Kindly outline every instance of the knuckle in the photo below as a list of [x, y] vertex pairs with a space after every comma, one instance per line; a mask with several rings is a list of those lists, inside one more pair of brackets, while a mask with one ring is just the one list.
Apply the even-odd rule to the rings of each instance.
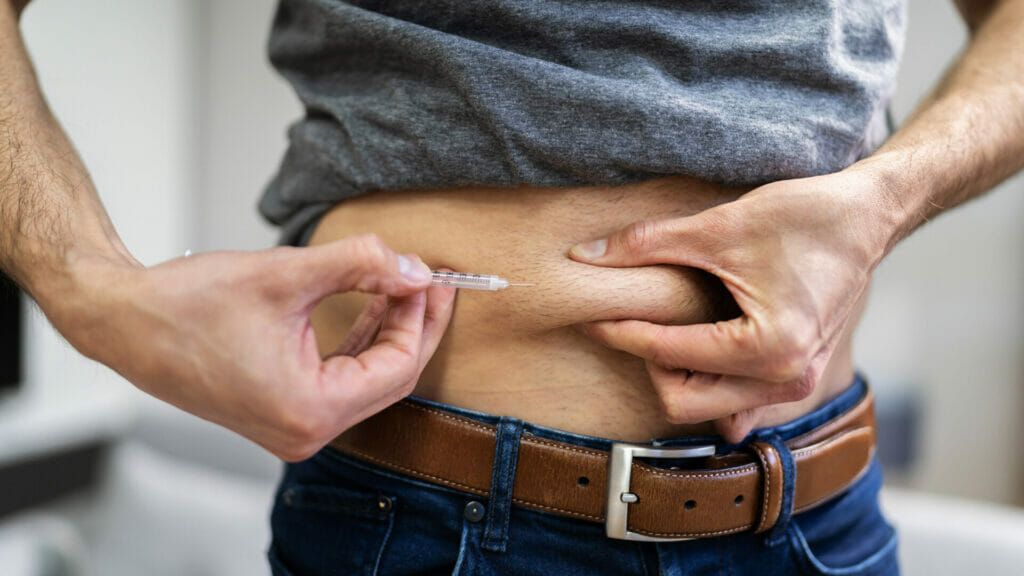
[[666, 336], [666, 327], [661, 325], [653, 325], [652, 330], [651, 337], [647, 342], [645, 346], [645, 356], [654, 364], [668, 368], [673, 367], [674, 359], [674, 355], [668, 344], [669, 340]]
[[656, 391], [663, 418], [671, 424], [683, 424], [692, 422], [693, 414], [684, 391], [671, 373], [667, 373], [656, 376], [652, 375], [652, 379], [657, 379]]
[[419, 379], [419, 370], [410, 370], [410, 376], [399, 390], [403, 398], [411, 394], [415, 389]]
[[310, 458], [318, 451], [309, 446], [290, 445], [283, 448], [278, 449], [274, 451], [275, 456], [286, 462], [291, 463], [301, 462]]
[[397, 402], [407, 397], [413, 393], [417, 383], [417, 379], [414, 377], [407, 379], [407, 380], [395, 390], [395, 394], [394, 401], [391, 403]]
[[810, 396], [814, 391], [816, 387], [816, 379], [807, 371], [808, 373], [795, 380], [787, 387], [789, 391], [787, 401], [797, 401], [802, 400]]
[[356, 236], [350, 238], [349, 242], [357, 262], [363, 267], [369, 269], [384, 269], [391, 261], [392, 252], [380, 238], [375, 234], [369, 233]]
[[675, 425], [690, 423], [692, 420], [692, 412], [687, 407], [686, 403], [677, 398], [665, 398], [661, 398], [662, 410], [665, 419], [670, 423]]
[[416, 358], [412, 355], [407, 359], [403, 359], [391, 367], [389, 373], [378, 380], [382, 383], [382, 397], [388, 405], [392, 404], [412, 394], [418, 382], [419, 369], [416, 365]]
[[798, 379], [803, 372], [805, 367], [800, 358], [790, 355], [783, 355], [767, 363], [763, 372], [764, 378], [772, 382], [789, 382]]
[[[260, 262], [256, 265], [241, 268], [244, 274], [242, 278], [234, 277], [232, 281], [246, 284], [253, 283], [275, 293], [285, 290], [293, 290], [284, 280], [302, 273], [302, 263], [299, 257], [301, 248], [289, 246], [278, 246], [266, 249], [263, 253], [266, 257], [266, 261]], [[268, 268], [278, 270], [278, 274], [267, 275], [265, 272]]]
[[412, 365], [415, 359], [411, 359], [407, 362], [403, 360], [402, 365], [391, 375], [389, 379], [391, 383], [389, 386], [390, 391], [389, 398], [395, 401], [399, 400], [411, 394], [417, 382], [418, 371], [416, 366]]
[[802, 379], [808, 370], [814, 355], [816, 338], [809, 331], [791, 330], [783, 333], [776, 341], [765, 367], [765, 376], [770, 380], [778, 382], [788, 382]]
[[644, 355], [649, 361], [660, 366], [667, 366], [668, 364], [666, 352], [659, 347], [653, 345], [649, 345]]
[[655, 247], [659, 235], [654, 221], [641, 221], [635, 222], [628, 227], [623, 238], [623, 247], [627, 253], [640, 254], [646, 252]]
[[709, 238], [722, 239], [731, 238], [736, 234], [731, 220], [725, 212], [717, 210], [711, 210], [701, 214], [701, 219], [702, 229]]
[[720, 341], [729, 347], [736, 350], [740, 358], [746, 359], [751, 358], [757, 358], [762, 356], [763, 347], [761, 342], [754, 334], [747, 330], [742, 326], [738, 326], [733, 322], [726, 321], [724, 322], [718, 322], [714, 324], [716, 340]]
[[299, 461], [307, 459], [315, 454], [329, 439], [330, 434], [329, 423], [315, 417], [302, 414], [298, 411], [288, 411], [279, 421], [280, 429], [284, 437], [284, 446], [279, 449], [281, 458], [287, 461]]
[[272, 260], [279, 261], [288, 261], [301, 249], [291, 246], [276, 246], [267, 249], [266, 252]]

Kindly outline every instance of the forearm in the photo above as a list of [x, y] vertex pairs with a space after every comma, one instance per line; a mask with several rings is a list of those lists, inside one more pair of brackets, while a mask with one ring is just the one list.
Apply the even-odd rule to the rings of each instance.
[[80, 268], [84, 262], [104, 262], [130, 266], [137, 265], [116, 235], [83, 164], [46, 105], [18, 30], [17, 21], [18, 4], [0, 0], [0, 266], [35, 298], [48, 314], [53, 313], [51, 303], [59, 302], [81, 288]]
[[994, 7], [989, 14], [966, 19], [977, 27], [967, 48], [929, 97], [922, 102], [911, 117], [875, 155], [855, 165], [854, 169], [866, 168], [878, 179], [896, 212], [887, 248], [891, 247], [928, 219], [985, 192], [1024, 167], [1024, 0], [1007, 0]]

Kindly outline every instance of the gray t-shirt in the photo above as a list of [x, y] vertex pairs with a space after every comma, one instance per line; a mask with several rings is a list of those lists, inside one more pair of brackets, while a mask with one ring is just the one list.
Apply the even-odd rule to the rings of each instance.
[[777, 180], [835, 172], [875, 149], [886, 135], [884, 112], [893, 87], [905, 35], [905, 0], [560, 1], [458, 0], [443, 3], [408, 0], [281, 0], [269, 42], [270, 60], [294, 87], [307, 112], [289, 131], [290, 147], [259, 205], [264, 217], [282, 226], [284, 242], [299, 242], [311, 223], [337, 202], [369, 191], [470, 186], [563, 186], [623, 184], [670, 174], [686, 174], [728, 185], [755, 185]]

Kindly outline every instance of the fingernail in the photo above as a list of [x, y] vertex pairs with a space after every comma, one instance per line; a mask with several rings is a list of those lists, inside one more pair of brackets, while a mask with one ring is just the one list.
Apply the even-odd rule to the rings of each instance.
[[413, 259], [403, 255], [398, 256], [400, 274], [406, 279], [413, 282], [420, 282], [429, 279], [429, 271], [425, 265], [416, 263]]
[[594, 259], [599, 258], [605, 254], [607, 247], [607, 239], [601, 239], [585, 243], [577, 244], [570, 249], [570, 253], [575, 256], [584, 259]]

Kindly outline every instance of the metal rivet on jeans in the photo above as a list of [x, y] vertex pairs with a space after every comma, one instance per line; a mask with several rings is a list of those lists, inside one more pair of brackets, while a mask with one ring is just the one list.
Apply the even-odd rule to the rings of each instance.
[[378, 500], [378, 507], [381, 511], [386, 513], [391, 511], [393, 507], [393, 500], [386, 496], [380, 496]]
[[464, 507], [464, 515], [467, 520], [474, 523], [481, 521], [485, 514], [485, 509], [484, 505], [477, 501], [471, 501]]

